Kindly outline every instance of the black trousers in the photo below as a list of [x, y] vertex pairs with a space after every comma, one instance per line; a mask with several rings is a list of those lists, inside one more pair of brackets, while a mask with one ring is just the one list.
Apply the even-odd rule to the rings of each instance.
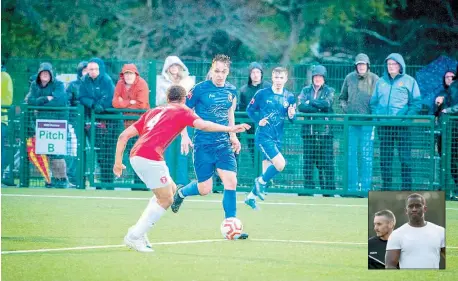
[[334, 154], [333, 149], [333, 135], [305, 135], [303, 141], [303, 173], [305, 182], [304, 185], [305, 188], [315, 188], [315, 185], [313, 181], [313, 174], [315, 165], [318, 169], [320, 186], [322, 189], [335, 190]]

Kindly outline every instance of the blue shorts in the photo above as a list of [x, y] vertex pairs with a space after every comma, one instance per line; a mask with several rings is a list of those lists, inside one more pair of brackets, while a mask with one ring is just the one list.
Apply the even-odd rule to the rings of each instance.
[[216, 169], [217, 168], [228, 171], [237, 172], [237, 162], [234, 153], [230, 144], [225, 143], [218, 145], [196, 145], [194, 148], [193, 158], [194, 166], [195, 171], [198, 182], [203, 182], [209, 179], [213, 176]]
[[280, 141], [276, 141], [269, 139], [268, 139], [260, 141], [256, 140], [256, 144], [259, 149], [261, 152], [264, 161], [265, 160], [270, 160], [272, 159], [280, 153], [281, 145]]

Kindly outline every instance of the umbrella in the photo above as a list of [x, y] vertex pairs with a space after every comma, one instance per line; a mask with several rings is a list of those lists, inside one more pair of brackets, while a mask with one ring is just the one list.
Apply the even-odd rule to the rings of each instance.
[[51, 183], [48, 158], [46, 155], [36, 154], [35, 151], [35, 137], [32, 137], [27, 140], [27, 150], [29, 158], [44, 178], [46, 182], [46, 183], [50, 184]]
[[416, 79], [418, 83], [424, 105], [428, 106], [429, 110], [429, 115], [433, 113], [435, 103], [435, 99], [438, 95], [443, 89], [443, 78], [444, 74], [448, 71], [455, 71], [458, 62], [454, 59], [450, 58], [446, 56], [441, 56], [429, 64], [420, 69], [416, 74]]

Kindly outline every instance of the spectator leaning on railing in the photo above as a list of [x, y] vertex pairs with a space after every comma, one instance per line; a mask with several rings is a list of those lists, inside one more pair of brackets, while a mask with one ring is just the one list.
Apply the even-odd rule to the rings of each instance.
[[[64, 86], [63, 82], [59, 81], [55, 78], [52, 66], [50, 63], [42, 63], [39, 68], [36, 78], [36, 80], [31, 83], [29, 92], [24, 101], [30, 105], [37, 106], [62, 107], [66, 109], [67, 103], [67, 98], [64, 90]], [[49, 155], [51, 169], [53, 178], [51, 184], [53, 186], [63, 188], [68, 187], [66, 167], [66, 163], [63, 155]], [[48, 111], [45, 109], [39, 109], [36, 115], [36, 119], [45, 119], [68, 120], [68, 114], [64, 111]], [[34, 120], [29, 120], [31, 121], [29, 134], [32, 135], [35, 129], [35, 124]]]
[[[445, 73], [445, 76], [453, 77], [452, 83], [448, 78], [444, 77], [444, 87], [448, 81], [450, 82], [448, 87], [442, 92], [436, 100], [436, 103], [439, 107], [439, 113], [441, 118], [444, 114], [454, 115], [454, 116], [458, 115], [458, 82], [457, 75], [451, 75], [454, 74], [452, 71]], [[454, 180], [455, 184], [455, 188], [452, 189], [450, 196], [451, 200], [458, 201], [458, 144], [456, 140], [458, 137], [458, 124], [457, 120], [452, 121], [448, 124], [451, 125], [451, 143], [450, 141], [451, 149], [451, 170], [450, 172]], [[458, 64], [456, 72], [458, 75]], [[439, 150], [441, 156], [442, 149]], [[442, 143], [440, 139], [438, 143]]]
[[[114, 85], [112, 80], [105, 71], [105, 64], [100, 58], [92, 58], [87, 65], [88, 75], [84, 76], [80, 89], [79, 101], [85, 108], [86, 116], [89, 117], [93, 110], [96, 114], [107, 114], [106, 109], [113, 108], [112, 102], [114, 91]], [[115, 145], [120, 127], [120, 120], [101, 119], [97, 119], [95, 142], [95, 146], [98, 150], [97, 159], [101, 169], [100, 179], [102, 183], [113, 183], [113, 175], [111, 171], [111, 167], [114, 160]], [[89, 134], [91, 128], [86, 128]]]
[[[119, 76], [120, 78], [116, 85], [112, 103], [114, 108], [125, 109], [142, 109], [146, 110], [150, 108], [149, 101], [149, 88], [147, 82], [140, 76], [135, 64], [125, 64]], [[130, 152], [137, 138], [135, 137], [128, 142], [126, 148], [126, 152]], [[123, 127], [127, 128], [136, 121], [134, 120], [126, 120]], [[138, 176], [134, 173], [134, 183], [142, 183]], [[142, 113], [124, 113], [125, 116], [134, 115], [140, 116]], [[125, 164], [129, 166], [129, 163]]]
[[[319, 172], [320, 189], [335, 190], [334, 163], [333, 136], [331, 127], [327, 124], [308, 124], [302, 126], [303, 144], [303, 173], [305, 182], [304, 187], [308, 189], [314, 189], [315, 185], [313, 179], [313, 172], [315, 165]], [[327, 85], [325, 83], [327, 72], [325, 67], [321, 65], [313, 66], [312, 73], [312, 84], [303, 88], [298, 98], [298, 111], [305, 113], [316, 113], [329, 115], [334, 114], [332, 107], [335, 90]], [[328, 120], [328, 117], [319, 116], [321, 117], [306, 117], [307, 120]]]
[[[373, 151], [373, 143], [374, 137], [373, 126], [349, 126], [348, 161], [348, 191], [353, 192], [358, 191], [359, 187], [367, 194], [371, 187], [372, 179]], [[355, 58], [355, 70], [346, 76], [342, 87], [341, 94], [339, 98], [341, 107], [344, 113], [349, 114], [370, 114], [370, 108], [369, 103], [377, 81], [379, 77], [370, 71], [370, 62], [369, 58], [366, 54], [360, 53]], [[361, 146], [361, 170], [358, 169], [358, 147]]]
[[[116, 85], [112, 102], [113, 108], [126, 109], [142, 109], [146, 110], [150, 108], [149, 101], [149, 89], [148, 85], [144, 79], [140, 77], [139, 73], [135, 64], [125, 64], [119, 76], [120, 78]], [[132, 124], [136, 120], [129, 120], [124, 123], [126, 128]], [[142, 114], [136, 113], [128, 113], [124, 115], [140, 115]]]
[[[166, 92], [169, 87], [173, 85], [180, 85], [188, 92], [192, 89], [195, 83], [195, 77], [190, 75], [189, 71], [185, 64], [176, 56], [168, 56], [165, 60], [161, 75], [157, 76], [156, 99], [156, 106], [162, 105], [167, 102]], [[181, 143], [181, 134], [174, 141], [167, 149], [165, 153], [165, 158], [168, 165], [176, 164], [177, 174], [176, 182], [178, 186], [185, 185], [189, 182], [188, 173], [188, 156], [181, 154], [177, 147], [180, 147]], [[187, 127], [185, 130], [189, 130]]]
[[[78, 160], [76, 156], [76, 145], [78, 141], [75, 131], [77, 127], [77, 118], [71, 116], [69, 119], [69, 147], [68, 151], [69, 153], [66, 160], [67, 164], [67, 173], [70, 184], [73, 185], [76, 183], [76, 169], [78, 164]], [[68, 105], [72, 107], [78, 106], [79, 100], [78, 101], [80, 87], [82, 83], [83, 78], [87, 73], [87, 61], [81, 61], [77, 66], [77, 79], [69, 83], [66, 89], [67, 96], [68, 100]]]
[[[386, 67], [383, 75], [377, 82], [370, 103], [372, 114], [377, 115], [399, 116], [414, 115], [418, 115], [421, 108], [421, 100], [420, 91], [416, 80], [412, 77], [406, 74], [406, 66], [403, 58], [400, 54], [392, 53], [385, 60]], [[411, 189], [412, 185], [412, 172], [411, 141], [409, 128], [406, 126], [380, 126], [378, 129], [378, 137], [380, 141], [380, 164], [382, 179], [382, 189], [387, 190], [391, 188], [397, 188], [397, 184], [393, 184], [392, 177], [392, 166], [393, 162], [395, 145], [397, 145], [401, 165], [402, 189], [407, 190]], [[401, 122], [398, 120], [394, 121]]]

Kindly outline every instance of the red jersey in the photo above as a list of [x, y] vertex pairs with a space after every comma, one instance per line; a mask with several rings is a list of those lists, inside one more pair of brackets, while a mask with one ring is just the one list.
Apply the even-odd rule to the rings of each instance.
[[193, 127], [193, 122], [199, 118], [194, 112], [183, 104], [169, 104], [167, 105], [158, 107], [147, 111], [133, 125], [139, 133], [139, 138], [131, 150], [130, 157], [137, 156], [156, 161], [163, 161], [164, 159], [163, 155], [165, 150], [170, 144], [187, 125]]

